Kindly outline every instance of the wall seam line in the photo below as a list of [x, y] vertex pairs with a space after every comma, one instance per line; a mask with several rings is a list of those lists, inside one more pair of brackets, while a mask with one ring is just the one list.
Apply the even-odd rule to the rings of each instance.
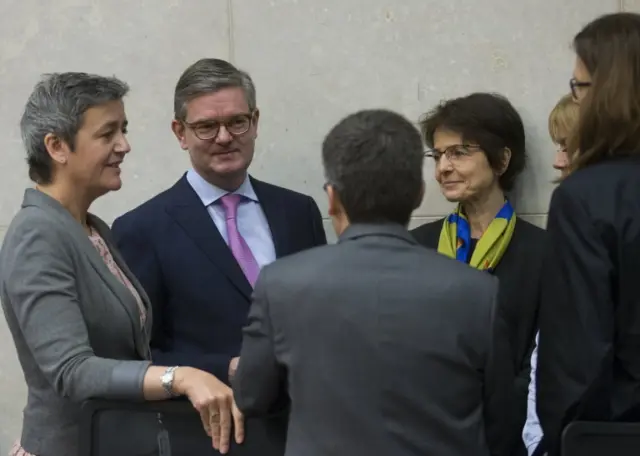
[[229, 62], [235, 65], [235, 48], [234, 33], [233, 10], [233, 0], [227, 0], [227, 13], [228, 27], [227, 31]]

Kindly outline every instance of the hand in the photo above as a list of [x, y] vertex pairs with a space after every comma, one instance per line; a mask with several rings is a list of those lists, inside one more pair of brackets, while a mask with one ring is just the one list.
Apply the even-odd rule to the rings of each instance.
[[214, 376], [204, 371], [188, 367], [180, 367], [175, 372], [174, 388], [176, 393], [187, 396], [194, 407], [200, 414], [203, 425], [208, 435], [212, 437], [213, 447], [221, 453], [225, 454], [229, 451], [231, 430], [233, 421], [234, 435], [236, 443], [241, 444], [244, 438], [244, 418], [234, 402], [232, 390]]
[[236, 357], [231, 359], [229, 366], [228, 377], [229, 375], [229, 381], [231, 381], [235, 375], [237, 370], [239, 361], [239, 357]]

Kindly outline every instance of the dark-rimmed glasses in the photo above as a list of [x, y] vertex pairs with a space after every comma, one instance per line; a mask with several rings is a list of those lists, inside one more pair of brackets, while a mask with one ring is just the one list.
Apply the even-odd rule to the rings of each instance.
[[239, 114], [222, 119], [214, 120], [204, 120], [191, 123], [184, 121], [182, 122], [194, 132], [195, 136], [201, 140], [210, 140], [216, 138], [222, 125], [233, 136], [238, 136], [247, 132], [250, 128], [254, 117], [255, 111], [252, 112]]
[[432, 158], [435, 162], [439, 162], [443, 154], [451, 162], [455, 162], [465, 158], [472, 154], [475, 150], [480, 150], [480, 145], [462, 144], [452, 145], [444, 149], [445, 150], [432, 149], [425, 151], [425, 157]]
[[585, 81], [580, 81], [575, 78], [571, 78], [569, 82], [570, 87], [572, 96], [575, 101], [579, 100], [581, 98], [578, 94], [582, 91], [578, 90], [590, 87], [593, 83]]

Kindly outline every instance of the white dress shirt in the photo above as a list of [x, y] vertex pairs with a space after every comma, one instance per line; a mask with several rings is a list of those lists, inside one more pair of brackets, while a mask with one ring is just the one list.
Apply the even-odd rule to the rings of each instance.
[[539, 338], [539, 332], [536, 335], [534, 349], [531, 356], [531, 365], [530, 380], [528, 392], [527, 411], [527, 416], [523, 431], [523, 440], [527, 449], [529, 456], [531, 456], [542, 439], [543, 434], [537, 414], [536, 407], [536, 383], [537, 357]]

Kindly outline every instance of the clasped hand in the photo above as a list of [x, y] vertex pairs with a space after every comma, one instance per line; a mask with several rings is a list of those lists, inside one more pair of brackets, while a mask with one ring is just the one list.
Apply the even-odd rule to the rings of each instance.
[[[213, 447], [221, 453], [226, 454], [229, 450], [232, 431], [236, 442], [240, 444], [244, 439], [244, 417], [234, 402], [232, 389], [209, 373], [195, 369], [185, 367], [178, 370], [186, 369], [187, 371], [180, 372], [180, 381], [181, 389], [199, 413], [206, 433], [212, 438]], [[176, 380], [179, 373], [176, 371]]]

